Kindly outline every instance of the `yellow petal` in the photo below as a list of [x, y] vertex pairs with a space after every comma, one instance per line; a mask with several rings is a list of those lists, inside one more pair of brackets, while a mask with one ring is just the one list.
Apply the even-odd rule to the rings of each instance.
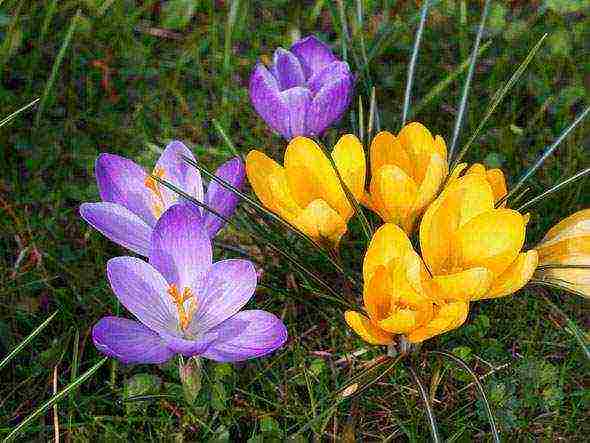
[[360, 201], [365, 191], [366, 162], [363, 147], [357, 137], [351, 134], [348, 134], [341, 137], [335, 146], [332, 152], [332, 156], [343, 181], [346, 185], [357, 201]]
[[441, 275], [433, 277], [430, 283], [431, 289], [431, 296], [439, 301], [468, 301], [480, 298], [487, 293], [493, 281], [493, 274], [487, 268], [480, 267], [465, 270], [457, 273], [446, 275]]
[[398, 309], [388, 317], [382, 320], [378, 323], [381, 328], [388, 332], [395, 334], [407, 334], [417, 328], [418, 325], [417, 320], [417, 312], [410, 309]]
[[345, 195], [331, 163], [319, 146], [313, 140], [303, 137], [296, 137], [288, 145], [285, 154], [285, 167], [288, 182], [295, 201], [302, 207], [306, 207], [314, 200], [319, 199], [323, 200], [344, 218], [348, 218], [352, 213], [352, 209]]
[[364, 287], [363, 297], [363, 301], [370, 318], [376, 322], [388, 316], [390, 312], [391, 306], [392, 282], [388, 271], [386, 267], [381, 265], [376, 268], [372, 278]]
[[540, 264], [554, 263], [555, 257], [567, 256], [577, 254], [590, 254], [590, 235], [582, 235], [577, 237], [569, 237], [557, 242], [550, 242], [541, 244], [540, 247], [536, 248], [539, 254]]
[[457, 328], [463, 324], [467, 317], [469, 309], [469, 302], [450, 302], [442, 305], [437, 311], [433, 319], [423, 327], [417, 329], [410, 333], [408, 337], [409, 341], [413, 343], [417, 343]]
[[432, 153], [436, 152], [435, 141], [429, 130], [421, 124], [416, 122], [412, 122], [403, 127], [399, 133], [398, 137], [403, 149], [409, 154], [411, 170], [407, 171], [417, 183], [422, 182], [428, 166]]
[[413, 251], [412, 244], [403, 230], [394, 224], [385, 224], [378, 229], [373, 236], [366, 252], [363, 263], [363, 277], [365, 282], [369, 282], [378, 266], [387, 266], [389, 262], [395, 259], [399, 260], [405, 255], [407, 251]]
[[347, 323], [362, 339], [371, 344], [380, 345], [389, 345], [393, 340], [393, 335], [383, 330], [369, 320], [366, 316], [354, 311], [345, 311], [345, 319]]
[[383, 221], [394, 223], [407, 231], [408, 227], [406, 222], [413, 210], [418, 188], [413, 179], [409, 176], [399, 167], [392, 165], [387, 165], [380, 168], [373, 180], [376, 186], [372, 186], [372, 192], [377, 196], [377, 200], [382, 208], [382, 212], [388, 217]]
[[332, 246], [337, 245], [347, 229], [346, 221], [323, 200], [318, 199], [313, 201], [301, 212], [297, 218], [293, 220], [293, 224], [305, 233], [321, 242], [325, 242]]
[[[501, 169], [491, 169], [486, 172], [487, 179], [491, 186], [493, 191], [495, 202], [497, 202], [507, 195], [507, 187], [505, 178], [504, 174]], [[502, 203], [502, 207], [504, 207], [506, 203]]]
[[382, 167], [386, 165], [393, 165], [397, 166], [408, 173], [411, 171], [410, 159], [406, 151], [402, 148], [401, 144], [396, 136], [386, 131], [382, 131], [375, 136], [371, 144], [370, 153], [371, 172], [373, 176]]
[[522, 215], [516, 211], [508, 209], [496, 209], [479, 214], [458, 230], [456, 237], [458, 243], [453, 250], [456, 261], [462, 268], [479, 267], [484, 267], [492, 271], [498, 277], [516, 258], [524, 243], [525, 235], [525, 225]]
[[[580, 294], [590, 299], [590, 269], [578, 268], [548, 268], [538, 270], [535, 276], [541, 279], [553, 282]], [[568, 256], [556, 257], [554, 264], [569, 265], [581, 265], [590, 266], [590, 254], [577, 254]]]
[[440, 135], [436, 135], [434, 143], [434, 146], [436, 151], [445, 162], [445, 165], [447, 162], [447, 149], [446, 144], [444, 140]]
[[485, 175], [486, 171], [485, 166], [479, 163], [475, 163], [470, 167], [469, 167], [465, 173], [466, 175], [471, 174], [476, 174]]
[[535, 250], [531, 250], [524, 253], [520, 253], [515, 261], [497, 278], [493, 282], [488, 292], [479, 299], [496, 298], [503, 297], [514, 293], [526, 285], [533, 275], [538, 263], [538, 255]]
[[482, 213], [493, 209], [495, 203], [492, 189], [485, 176], [481, 175], [472, 174], [459, 178], [454, 185], [456, 188], [452, 194], [449, 190], [449, 203], [452, 207], [456, 207], [459, 215], [457, 228], [459, 228], [467, 223], [473, 218]]
[[562, 220], [550, 229], [542, 240], [542, 243], [549, 244], [553, 242], [559, 241], [569, 237], [584, 235], [590, 235], [590, 209], [585, 209], [575, 213]]
[[302, 209], [297, 204], [291, 195], [284, 168], [267, 156], [259, 151], [254, 150], [249, 152], [246, 158], [246, 170], [249, 181], [255, 193], [263, 205], [283, 218], [290, 222], [299, 215]]
[[430, 202], [431, 203], [437, 195], [440, 188], [448, 172], [448, 166], [446, 160], [442, 156], [437, 153], [432, 155], [424, 178], [417, 191], [417, 199], [415, 203], [415, 210], [420, 216]]

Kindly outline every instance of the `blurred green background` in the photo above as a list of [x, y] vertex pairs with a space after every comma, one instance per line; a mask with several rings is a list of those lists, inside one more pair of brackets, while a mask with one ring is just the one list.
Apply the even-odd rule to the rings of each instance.
[[[172, 139], [184, 140], [212, 170], [231, 154], [213, 124], [216, 119], [243, 154], [254, 146], [281, 159], [285, 143], [267, 129], [248, 104], [247, 81], [256, 60], [269, 61], [276, 46], [289, 47], [296, 38], [314, 33], [349, 61], [354, 71], [363, 70], [355, 89], [368, 109], [370, 87], [375, 85], [382, 129], [399, 130], [407, 67], [421, 3], [410, 0], [225, 1], [205, 0], [0, 0], [0, 119], [39, 97], [40, 103], [0, 129], [0, 356], [6, 354], [54, 311], [60, 311], [50, 325], [3, 370], [0, 379], [0, 436], [5, 435], [52, 394], [54, 371], [60, 389], [99, 360], [89, 335], [92, 325], [104, 314], [120, 312], [103, 275], [107, 258], [126, 253], [89, 228], [77, 215], [80, 202], [98, 200], [92, 167], [99, 152], [121, 153], [150, 168], [157, 157], [157, 149]], [[235, 365], [207, 363], [204, 388], [193, 406], [183, 401], [175, 365], [127, 367], [110, 362], [57, 406], [61, 437], [81, 442], [98, 436], [106, 441], [281, 440], [316, 418], [301, 438], [418, 441], [426, 440], [429, 432], [420, 400], [407, 373], [400, 369], [362, 396], [331, 411], [322, 401], [383, 350], [367, 346], [345, 327], [340, 308], [318, 303], [286, 263], [230, 227], [220, 241], [239, 246], [264, 259], [263, 283], [284, 289], [281, 293], [262, 287], [257, 297], [258, 305], [283, 315], [292, 338], [286, 348], [267, 359]], [[477, 66], [461, 141], [465, 142], [476, 127], [493, 96], [544, 33], [550, 34], [525, 74], [497, 110], [466, 158], [504, 169], [512, 182], [589, 102], [590, 67], [590, 3], [584, 0], [492, 1], [482, 52]], [[588, 328], [587, 302], [566, 293], [525, 290], [510, 298], [474, 304], [466, 327], [427, 342], [425, 349], [450, 349], [467, 360], [484, 379], [501, 430], [515, 439], [582, 440], [590, 431], [587, 413], [590, 394], [587, 388], [588, 360], [572, 332], [571, 321]], [[469, 57], [483, 2], [448, 0], [432, 2], [418, 60], [411, 111], [413, 117], [449, 141], [464, 76], [456, 69]], [[464, 372], [431, 357], [418, 370], [429, 384], [441, 433], [451, 441], [490, 440], [484, 411]], [[530, 196], [589, 165], [590, 125], [582, 123], [535, 176]], [[585, 178], [534, 208], [527, 238], [534, 244], [549, 226], [590, 202]], [[55, 426], [52, 408], [27, 427], [22, 441], [53, 439]], [[343, 255], [360, 262], [364, 247], [356, 225], [342, 245]], [[347, 117], [328, 134], [328, 140], [353, 129], [357, 122]], [[125, 401], [134, 395], [160, 395], [145, 401]], [[555, 312], [542, 294], [562, 309]]]

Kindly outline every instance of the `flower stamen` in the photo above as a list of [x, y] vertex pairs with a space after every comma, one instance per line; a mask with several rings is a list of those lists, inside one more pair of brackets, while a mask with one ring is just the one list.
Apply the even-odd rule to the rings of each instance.
[[163, 180], [165, 173], [165, 169], [159, 166], [154, 167], [153, 176], [147, 176], [144, 182], [144, 184], [147, 188], [151, 190], [154, 198], [152, 209], [153, 213], [158, 219], [164, 211], [165, 207], [163, 194], [158, 182], [152, 177], [155, 176]]
[[[180, 325], [182, 330], [186, 330], [196, 309], [196, 301], [189, 287], [184, 287], [182, 294], [175, 284], [171, 284], [167, 291], [176, 306]], [[188, 312], [186, 311], [184, 303], [190, 299], [190, 302]]]

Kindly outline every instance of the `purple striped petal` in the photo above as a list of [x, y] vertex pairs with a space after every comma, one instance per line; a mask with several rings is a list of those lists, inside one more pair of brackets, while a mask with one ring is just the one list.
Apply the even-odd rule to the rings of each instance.
[[205, 279], [196, 282], [194, 294], [199, 305], [188, 330], [194, 333], [207, 331], [234, 315], [247, 303], [255, 292], [257, 281], [256, 271], [252, 263], [246, 260], [238, 259], [230, 259], [214, 263]]
[[317, 94], [323, 86], [337, 79], [345, 77], [353, 79], [347, 62], [335, 61], [326, 66], [322, 69], [314, 74], [308, 81], [307, 85], [313, 95]]
[[282, 321], [274, 315], [262, 310], [249, 310], [241, 312], [219, 325], [214, 331], [221, 335], [201, 356], [220, 362], [230, 362], [265, 356], [283, 345], [287, 339], [287, 331]]
[[254, 108], [263, 120], [274, 130], [286, 138], [289, 126], [289, 117], [287, 105], [282, 99], [277, 81], [271, 73], [260, 62], [256, 67], [250, 79], [249, 92], [251, 101]]
[[[240, 198], [233, 192], [214, 181], [210, 181], [204, 202], [210, 207], [226, 218], [230, 218], [234, 213]], [[222, 164], [215, 173], [216, 176], [232, 185], [236, 189], [241, 190], [245, 176], [245, 168], [243, 163], [238, 156]], [[207, 232], [210, 238], [213, 238], [218, 232], [224, 226], [225, 222], [213, 213], [204, 209], [203, 212], [204, 216], [203, 225]]]
[[80, 214], [85, 221], [112, 241], [132, 251], [144, 256], [148, 256], [152, 228], [141, 218], [120, 204], [107, 202], [100, 202], [98, 203], [85, 203], [80, 206]]
[[116, 358], [124, 363], [149, 363], [158, 364], [166, 362], [175, 354], [173, 350], [169, 349], [159, 335], [152, 331], [141, 323], [123, 318], [113, 317], [104, 317], [93, 327], [92, 334], [93, 341], [97, 349], [108, 356]]
[[[196, 199], [201, 202], [203, 201], [203, 185], [200, 173], [195, 167], [188, 164], [183, 158], [183, 155], [194, 161], [195, 158], [191, 150], [179, 141], [173, 141], [166, 146], [155, 167], [164, 171], [163, 179], [171, 183]], [[178, 194], [162, 185], [158, 185], [165, 199], [165, 209], [182, 199]]]
[[308, 79], [327, 65], [337, 60], [329, 47], [314, 36], [308, 36], [307, 38], [301, 39], [292, 45], [290, 50], [301, 62], [306, 78]]
[[279, 88], [281, 91], [298, 86], [303, 86], [305, 82], [305, 76], [299, 60], [291, 53], [282, 48], [278, 48], [274, 53], [273, 60], [272, 72], [278, 83]]
[[159, 219], [152, 233], [149, 260], [150, 264], [161, 273], [169, 284], [175, 284], [180, 291], [187, 287], [196, 279], [208, 271], [212, 263], [212, 251], [211, 242], [203, 226], [203, 222], [199, 209], [191, 204], [176, 204], [168, 209]]
[[153, 226], [156, 220], [152, 211], [153, 199], [151, 191], [145, 186], [146, 172], [138, 165], [134, 162], [126, 158], [111, 154], [100, 154], [97, 159], [95, 165], [95, 173], [101, 199], [106, 202], [117, 203], [125, 207], [143, 219], [148, 225]]
[[288, 140], [301, 135], [309, 135], [306, 126], [306, 116], [312, 100], [311, 94], [309, 90], [301, 87], [296, 87], [282, 92], [281, 95], [289, 110], [289, 128], [288, 137], [284, 137]]
[[192, 340], [166, 335], [162, 336], [162, 340], [165, 342], [166, 346], [176, 353], [182, 354], [186, 357], [190, 357], [202, 354], [208, 348], [218, 335], [219, 334], [205, 334], [204, 336], [194, 340]]
[[314, 135], [321, 135], [329, 126], [340, 118], [348, 106], [351, 98], [352, 83], [350, 77], [342, 77], [324, 86], [314, 98], [309, 108], [306, 124], [309, 132]]
[[160, 334], [167, 334], [178, 335], [178, 317], [176, 307], [167, 291], [169, 286], [163, 276], [149, 264], [140, 259], [132, 257], [116, 257], [107, 262], [107, 274], [112, 290], [124, 306], [142, 323], [150, 329]]

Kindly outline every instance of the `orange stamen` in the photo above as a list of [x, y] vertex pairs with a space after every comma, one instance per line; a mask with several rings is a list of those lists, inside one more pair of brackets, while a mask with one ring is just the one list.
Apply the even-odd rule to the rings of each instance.
[[[182, 294], [180, 292], [178, 288], [175, 284], [171, 284], [167, 291], [176, 306], [178, 314], [179, 320], [180, 325], [182, 330], [185, 330], [188, 326], [196, 309], [196, 301], [189, 287], [184, 287]], [[184, 304], [189, 298], [191, 301], [189, 307], [188, 314], [185, 309]]]
[[147, 188], [151, 190], [154, 197], [153, 207], [152, 209], [154, 213], [158, 219], [164, 210], [164, 200], [162, 192], [157, 181], [152, 177], [155, 176], [163, 180], [165, 173], [164, 168], [158, 166], [154, 168], [152, 176], [147, 176], [144, 182], [144, 184]]

